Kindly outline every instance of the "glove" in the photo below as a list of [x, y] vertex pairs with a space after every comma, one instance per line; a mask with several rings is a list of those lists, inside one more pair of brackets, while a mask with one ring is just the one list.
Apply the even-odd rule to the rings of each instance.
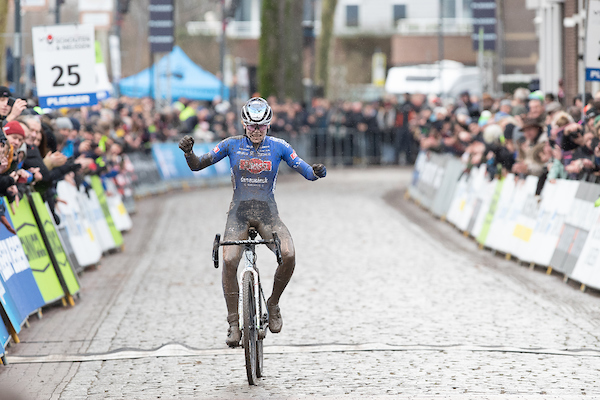
[[179, 142], [179, 147], [185, 154], [189, 154], [192, 153], [193, 146], [194, 144], [194, 140], [191, 136], [187, 135], [186, 134]]
[[320, 178], [324, 178], [326, 175], [326, 167], [322, 164], [313, 164], [312, 166], [314, 174], [318, 177]]

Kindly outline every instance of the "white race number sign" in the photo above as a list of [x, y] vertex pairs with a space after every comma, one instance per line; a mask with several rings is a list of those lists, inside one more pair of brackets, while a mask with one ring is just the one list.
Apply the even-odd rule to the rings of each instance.
[[600, 81], [600, 0], [590, 0], [588, 3], [588, 12], [585, 53], [586, 79], [590, 81]]
[[95, 60], [95, 46], [94, 29], [92, 25], [59, 25], [57, 26], [44, 26], [32, 28], [32, 35], [38, 98], [41, 108], [60, 108], [64, 107], [73, 108], [97, 104], [96, 91]]

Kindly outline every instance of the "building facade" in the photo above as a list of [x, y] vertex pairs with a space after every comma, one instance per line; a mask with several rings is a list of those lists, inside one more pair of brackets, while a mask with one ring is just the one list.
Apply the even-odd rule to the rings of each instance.
[[[458, 61], [466, 65], [477, 65], [477, 52], [473, 49], [471, 0], [338, 0], [334, 18], [334, 73], [343, 75], [342, 79], [348, 84], [368, 84], [371, 79], [371, 57], [377, 50], [386, 53], [389, 67], [437, 62], [440, 58]], [[495, 58], [497, 65], [496, 74], [509, 75], [517, 74], [535, 76], [538, 64], [538, 40], [535, 23], [536, 11], [525, 8], [525, 0], [497, 0], [498, 14], [498, 44]], [[233, 44], [233, 48], [239, 48], [242, 54], [231, 53], [235, 56], [242, 56], [248, 65], [257, 65], [257, 54], [243, 49], [257, 49], [256, 43], [260, 34], [261, 0], [242, 0], [234, 18], [227, 26], [227, 36], [232, 43], [245, 42], [243, 46]], [[222, 28], [221, 21], [213, 17], [200, 21], [187, 22], [186, 27], [190, 36], [219, 36]], [[314, 20], [314, 31], [317, 38], [320, 32], [321, 0], [305, 0], [304, 24], [309, 27]]]

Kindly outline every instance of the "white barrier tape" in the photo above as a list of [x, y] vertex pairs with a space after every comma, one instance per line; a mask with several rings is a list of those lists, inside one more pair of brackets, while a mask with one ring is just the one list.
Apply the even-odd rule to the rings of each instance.
[[[523, 348], [504, 346], [439, 345], [394, 345], [379, 343], [368, 343], [364, 344], [317, 344], [274, 346], [264, 345], [264, 354], [271, 354], [350, 352], [395, 351], [438, 351], [519, 353], [558, 356], [600, 357], [600, 350]], [[82, 362], [148, 358], [152, 357], [177, 357], [200, 356], [229, 355], [238, 354], [239, 350], [227, 348], [213, 349], [198, 349], [175, 343], [171, 343], [152, 350], [126, 349], [119, 349], [107, 353], [93, 354], [56, 354], [40, 356], [7, 356], [8, 364], [56, 363], [65, 362]]]

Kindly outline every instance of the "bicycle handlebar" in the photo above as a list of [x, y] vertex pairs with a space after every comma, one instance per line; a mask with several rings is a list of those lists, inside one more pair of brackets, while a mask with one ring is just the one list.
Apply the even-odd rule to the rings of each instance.
[[213, 243], [213, 247], [212, 258], [215, 268], [219, 268], [219, 262], [218, 247], [223, 246], [241, 245], [274, 244], [275, 246], [275, 254], [279, 265], [282, 265], [281, 244], [279, 237], [276, 232], [272, 232], [273, 238], [272, 240], [244, 240], [230, 241], [220, 242], [221, 235], [216, 233], [215, 239]]

